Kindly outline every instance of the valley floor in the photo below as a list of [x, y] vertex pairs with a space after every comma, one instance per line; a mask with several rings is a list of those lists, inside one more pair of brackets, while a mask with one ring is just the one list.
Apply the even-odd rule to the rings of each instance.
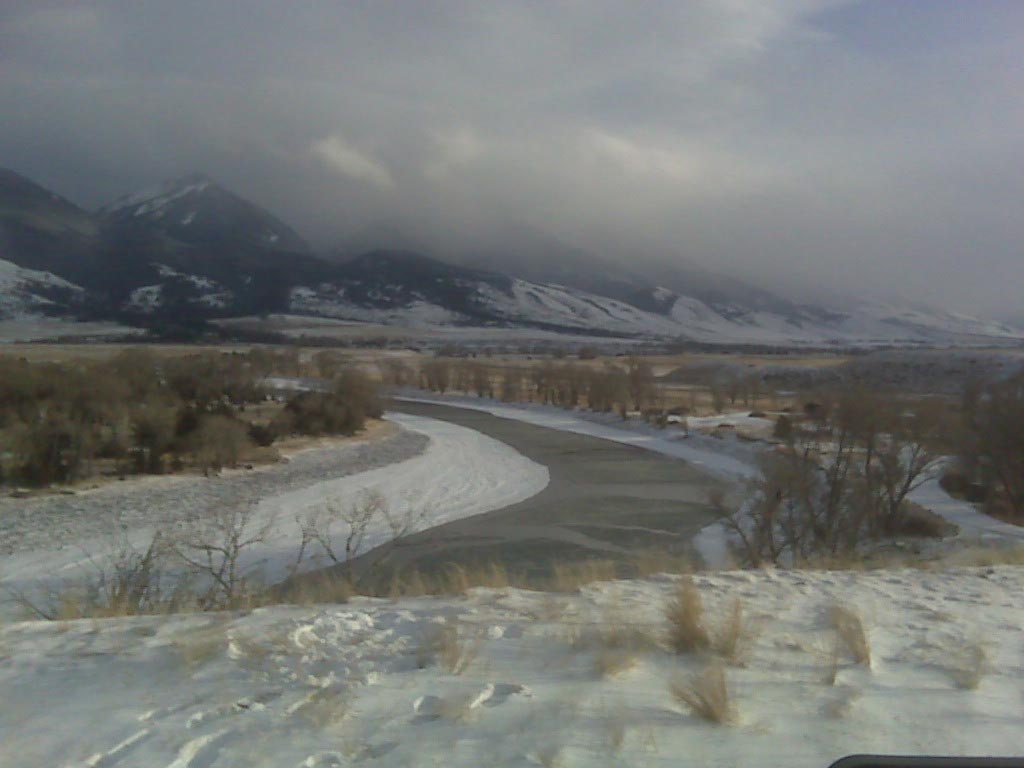
[[[667, 692], [667, 681], [704, 668], [701, 656], [673, 655], [662, 648], [663, 606], [674, 590], [674, 577], [595, 584], [576, 594], [541, 594], [510, 589], [474, 590], [464, 597], [384, 600], [358, 599], [347, 605], [261, 609], [248, 614], [15, 623], [0, 629], [0, 762], [20, 765], [188, 768], [373, 765], [388, 766], [740, 766], [818, 768], [849, 752], [1024, 755], [1020, 737], [1024, 724], [1020, 686], [1024, 630], [1024, 568], [1003, 566], [938, 572], [723, 572], [693, 577], [714, 626], [738, 599], [747, 616], [747, 648], [725, 674], [734, 715], [731, 724], [713, 725], [693, 715]], [[871, 649], [870, 666], [857, 664], [844, 652], [833, 658], [827, 611], [837, 601], [862, 617]], [[429, 642], [441, 626], [457, 627], [462, 646], [455, 651]], [[617, 652], [616, 633], [634, 638]], [[609, 652], [623, 654], [615, 665], [606, 661]]]

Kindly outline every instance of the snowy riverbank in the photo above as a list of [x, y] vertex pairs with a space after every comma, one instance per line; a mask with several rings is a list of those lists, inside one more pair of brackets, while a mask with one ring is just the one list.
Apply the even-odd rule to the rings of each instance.
[[[548, 471], [509, 447], [475, 431], [436, 420], [401, 414], [389, 414], [387, 418], [402, 428], [401, 436], [381, 452], [370, 446], [337, 456], [314, 455], [304, 463], [297, 457], [292, 463], [265, 470], [216, 478], [169, 478], [175, 482], [140, 485], [136, 494], [118, 495], [119, 486], [76, 497], [49, 497], [30, 502], [37, 505], [88, 504], [96, 506], [71, 518], [84, 521], [82, 529], [72, 533], [31, 514], [31, 507], [17, 511], [28, 540], [40, 543], [0, 557], [0, 583], [7, 589], [30, 591], [55, 582], [73, 582], [85, 575], [95, 579], [95, 572], [119, 532], [115, 524], [123, 522], [130, 538], [142, 548], [158, 524], [171, 526], [214, 506], [247, 499], [257, 503], [252, 528], [272, 519], [275, 523], [264, 541], [249, 550], [240, 565], [257, 571], [270, 582], [283, 578], [297, 551], [301, 531], [295, 516], [303, 516], [327, 503], [346, 509], [370, 492], [381, 494], [393, 516], [419, 516], [419, 529], [504, 507], [535, 495], [548, 484]], [[387, 541], [388, 531], [381, 520], [367, 531], [366, 548]], [[122, 510], [130, 515], [127, 523], [102, 508], [107, 498], [116, 499]], [[0, 597], [0, 610], [17, 611], [17, 607]]]

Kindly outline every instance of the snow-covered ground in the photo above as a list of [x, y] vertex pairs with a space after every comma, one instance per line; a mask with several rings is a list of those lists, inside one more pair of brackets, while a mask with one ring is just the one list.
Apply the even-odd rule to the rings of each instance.
[[[1020, 678], [1024, 612], [1024, 568], [998, 567], [942, 572], [726, 572], [695, 577], [713, 626], [737, 598], [744, 606], [751, 634], [741, 664], [725, 672], [735, 720], [729, 725], [710, 725], [680, 706], [667, 691], [667, 681], [703, 668], [701, 657], [672, 655], [657, 645], [664, 629], [663, 606], [675, 587], [671, 578], [595, 584], [574, 595], [547, 595], [510, 589], [474, 590], [465, 597], [354, 601], [346, 605], [259, 609], [247, 615], [205, 615], [6, 625], [0, 631], [0, 762], [6, 765], [173, 768], [373, 766], [756, 766], [760, 768], [819, 768], [848, 753], [1024, 755]], [[836, 601], [857, 611], [863, 619], [871, 649], [870, 668], [840, 654], [833, 684], [828, 608]], [[466, 669], [455, 675], [427, 641], [444, 622], [459, 627]], [[613, 676], [600, 674], [616, 629], [630, 631], [639, 650], [620, 652], [625, 667]]]
[[[265, 499], [257, 507], [261, 519], [273, 518], [278, 522], [273, 537], [262, 552], [255, 553], [267, 578], [273, 581], [284, 575], [300, 535], [296, 519], [318, 509], [326, 502], [346, 509], [356, 504], [369, 492], [382, 496], [391, 514], [399, 519], [416, 519], [418, 530], [515, 504], [539, 493], [549, 482], [548, 469], [520, 454], [509, 446], [473, 430], [443, 421], [396, 413], [386, 417], [406, 429], [429, 435], [431, 442], [424, 454], [399, 464], [320, 483]], [[366, 549], [385, 543], [391, 536], [385, 521], [378, 520], [366, 535]]]
[[[247, 569], [257, 571], [270, 582], [283, 578], [294, 559], [301, 536], [299, 520], [327, 504], [346, 510], [370, 493], [381, 494], [393, 516], [415, 518], [419, 529], [494, 510], [526, 499], [542, 491], [549, 481], [548, 470], [506, 445], [473, 430], [440, 421], [403, 414], [392, 414], [387, 417], [404, 429], [427, 436], [430, 442], [422, 453], [394, 464], [366, 471], [295, 485], [285, 492], [247, 492], [255, 473], [215, 494], [212, 500], [227, 504], [239, 496], [259, 501], [248, 530], [255, 531], [271, 520], [273, 525], [264, 542], [251, 548], [241, 564]], [[58, 583], [71, 583], [93, 577], [116, 539], [116, 535], [97, 536], [92, 538], [68, 537], [47, 547], [24, 549], [0, 558], [0, 586], [30, 594]], [[204, 478], [170, 478], [167, 490], [179, 521], [186, 519], [203, 502], [190, 497], [188, 484], [208, 485]], [[154, 530], [134, 516], [126, 533], [135, 546], [144, 547]], [[385, 542], [389, 537], [385, 521], [379, 520], [367, 531], [366, 548]], [[16, 612], [19, 606], [0, 598], [0, 614]], [[313, 567], [317, 561], [309, 560], [305, 567]]]

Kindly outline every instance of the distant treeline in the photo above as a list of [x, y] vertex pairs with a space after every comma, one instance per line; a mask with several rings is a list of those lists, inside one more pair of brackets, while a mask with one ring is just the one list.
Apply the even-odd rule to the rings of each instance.
[[270, 374], [295, 375], [300, 368], [296, 352], [258, 349], [246, 354], [206, 352], [175, 357], [159, 355], [146, 349], [129, 349], [108, 360], [33, 363], [12, 356], [0, 357], [0, 485], [44, 486], [70, 482], [95, 474], [158, 474], [193, 467], [205, 472], [230, 467], [288, 435], [351, 434], [361, 429], [366, 418], [381, 415], [375, 383], [358, 371], [344, 367], [339, 356], [326, 354], [316, 367], [333, 381], [330, 391], [294, 394], [287, 402], [275, 402], [261, 382]]

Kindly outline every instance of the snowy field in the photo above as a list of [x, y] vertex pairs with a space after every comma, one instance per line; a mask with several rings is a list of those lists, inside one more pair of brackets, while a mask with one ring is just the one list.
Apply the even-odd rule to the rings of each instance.
[[[16, 537], [9, 532], [20, 545], [0, 559], [0, 582], [5, 588], [28, 592], [95, 576], [96, 567], [117, 537], [116, 522], [126, 525], [129, 536], [141, 549], [153, 534], [152, 520], [158, 520], [165, 528], [239, 497], [258, 502], [251, 529], [273, 520], [273, 526], [265, 541], [250, 550], [241, 564], [248, 570], [258, 572], [270, 582], [283, 578], [296, 553], [300, 538], [299, 519], [328, 503], [345, 510], [371, 493], [381, 494], [393, 516], [416, 519], [420, 529], [496, 509], [527, 499], [544, 489], [549, 481], [547, 469], [529, 460], [510, 447], [470, 429], [427, 418], [392, 413], [388, 418], [413, 436], [422, 435], [428, 443], [403, 438], [402, 444], [381, 454], [371, 445], [372, 456], [360, 458], [349, 449], [341, 449], [342, 456], [317, 454], [266, 470], [217, 478], [169, 478], [163, 483], [140, 482], [141, 493], [128, 493], [121, 484], [80, 496], [5, 501], [4, 517], [19, 516], [12, 524], [32, 533]], [[382, 520], [367, 532], [366, 548], [383, 543], [390, 537]], [[104, 517], [111, 532], [100, 536], [94, 516], [103, 516], [102, 507], [115, 503], [121, 515]], [[0, 596], [0, 616], [19, 609]], [[83, 519], [82, 526], [54, 530], [71, 519]]]
[[[207, 615], [8, 625], [0, 630], [0, 762], [11, 765], [165, 768], [371, 766], [755, 766], [759, 768], [818, 768], [851, 752], [1021, 755], [1024, 724], [1020, 686], [1024, 648], [1024, 568], [1000, 567], [946, 572], [726, 572], [694, 577], [713, 625], [737, 598], [748, 616], [745, 649], [726, 673], [732, 721], [718, 726], [701, 720], [669, 695], [666, 682], [704, 668], [702, 656], [670, 654], [660, 644], [665, 625], [661, 610], [675, 587], [670, 577], [592, 585], [573, 595], [547, 595], [510, 589], [474, 590], [463, 598], [359, 599], [342, 606], [260, 609], [248, 615]], [[845, 651], [832, 660], [833, 635], [826, 614], [836, 600], [861, 615], [870, 647], [870, 666], [858, 664]], [[458, 628], [461, 650], [430, 642], [444, 625]], [[632, 641], [623, 649], [615, 646], [624, 629]]]

